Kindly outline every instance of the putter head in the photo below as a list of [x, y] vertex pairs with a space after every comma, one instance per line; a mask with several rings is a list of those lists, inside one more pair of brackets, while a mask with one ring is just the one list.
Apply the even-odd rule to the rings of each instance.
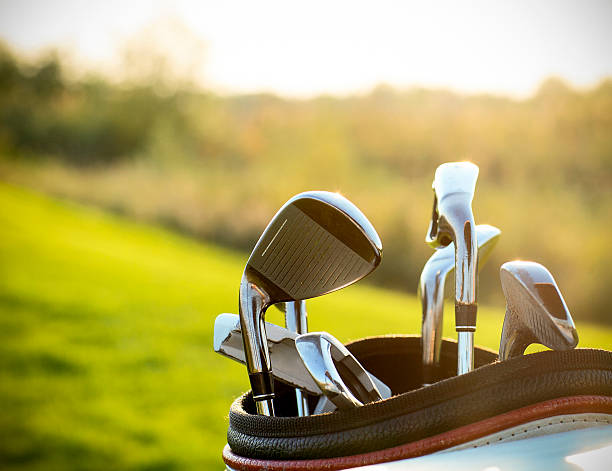
[[[320, 390], [306, 369], [296, 349], [295, 340], [298, 334], [280, 326], [265, 322], [265, 327], [269, 352], [274, 369], [273, 373], [275, 378], [295, 388], [302, 389], [313, 395], [321, 395]], [[214, 325], [214, 351], [226, 357], [242, 364], [246, 364], [240, 319], [237, 314], [223, 313], [216, 317]], [[392, 393], [391, 389], [379, 379], [368, 372], [369, 375], [384, 399], [391, 397]]]
[[382, 255], [382, 243], [374, 228], [358, 208], [341, 195], [323, 191], [312, 191], [299, 194], [290, 199], [277, 213], [264, 231], [256, 245], [245, 267], [240, 288], [240, 312], [247, 364], [254, 398], [259, 410], [267, 406], [258, 404], [265, 401], [269, 410], [273, 396], [271, 366], [263, 325], [263, 317], [268, 306], [281, 302], [299, 301], [329, 293], [347, 286], [366, 276], [380, 263]]
[[[297, 334], [277, 325], [265, 322], [269, 354], [274, 365], [274, 377], [279, 380], [291, 386], [305, 390], [312, 394], [320, 394], [319, 389], [301, 362], [295, 346], [295, 340]], [[235, 361], [245, 364], [246, 360], [245, 356], [240, 319], [236, 314], [223, 313], [216, 317], [214, 327], [214, 351]]]
[[[421, 274], [418, 290], [418, 294], [422, 307], [422, 330], [423, 364], [426, 369], [439, 363], [442, 334], [444, 299], [449, 296], [453, 289], [446, 290], [446, 280], [454, 276], [455, 262], [455, 254], [454, 243], [436, 250], [426, 263]], [[476, 227], [478, 246], [478, 271], [484, 266], [501, 235], [501, 230], [491, 225], [482, 224]], [[426, 382], [431, 383], [430, 379], [425, 378]], [[426, 372], [425, 376], [430, 376]]]
[[499, 358], [503, 360], [523, 354], [528, 345], [534, 343], [539, 343], [554, 350], [569, 350], [575, 348], [579, 339], [572, 317], [551, 273], [542, 264], [526, 261], [511, 261], [503, 264], [500, 270], [501, 282], [507, 305], [500, 343]]
[[344, 409], [362, 406], [363, 404], [383, 399], [381, 394], [368, 373], [359, 362], [342, 343], [326, 332], [314, 332], [297, 336], [295, 341], [296, 347], [304, 365], [323, 394], [339, 409]]

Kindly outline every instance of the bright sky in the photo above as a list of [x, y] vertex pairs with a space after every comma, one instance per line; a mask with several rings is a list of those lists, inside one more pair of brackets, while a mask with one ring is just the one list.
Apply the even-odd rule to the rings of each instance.
[[[302, 2], [272, 1], [107, 0], [103, 1], [55, 0], [0, 0], [0, 37], [20, 51], [31, 52], [52, 46], [70, 51], [80, 64], [107, 70], [114, 62], [122, 42], [152, 24], [158, 24], [168, 17], [184, 25], [207, 46], [189, 50], [191, 59], [206, 62], [199, 78], [207, 85], [226, 92], [270, 91], [286, 95], [309, 96], [321, 93], [345, 94], [368, 89], [382, 82], [401, 87], [411, 86], [444, 87], [470, 92], [491, 92], [523, 96], [532, 92], [544, 78], [555, 74], [578, 86], [591, 86], [606, 76], [612, 76], [612, 0], [570, 1], [565, 0], [451, 1], [353, 1], [311, 0]], [[176, 47], [170, 53], [178, 53], [184, 48]]]

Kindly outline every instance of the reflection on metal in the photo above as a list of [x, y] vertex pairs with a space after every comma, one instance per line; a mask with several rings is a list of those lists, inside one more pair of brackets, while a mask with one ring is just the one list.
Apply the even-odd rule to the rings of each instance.
[[468, 162], [454, 162], [440, 165], [436, 171], [433, 184], [434, 198], [432, 217], [425, 241], [434, 248], [448, 245], [453, 241], [455, 246], [455, 315], [457, 332], [468, 332], [458, 337], [465, 340], [459, 343], [459, 360], [466, 363], [458, 364], [458, 373], [470, 371], [473, 367], [473, 351], [466, 351], [473, 342], [473, 333], [476, 327], [476, 282], [478, 253], [474, 219], [471, 206], [479, 170], [477, 166]]
[[314, 332], [301, 335], [296, 338], [296, 347], [306, 368], [324, 395], [340, 409], [344, 409], [356, 407], [382, 399], [382, 395], [366, 371], [356, 358], [339, 341], [329, 334], [324, 332]]
[[505, 360], [512, 357], [522, 355], [527, 347], [533, 343], [540, 343], [554, 350], [567, 350], [575, 348], [578, 342], [578, 336], [570, 313], [553, 277], [545, 267], [538, 263], [526, 261], [513, 261], [503, 264], [500, 270], [500, 275], [502, 287], [506, 300], [507, 307], [502, 331], [499, 354], [500, 360]]
[[[265, 327], [267, 334], [268, 349], [274, 366], [273, 377], [293, 387], [314, 395], [320, 395], [321, 391], [306, 369], [296, 349], [295, 342], [297, 334], [277, 325], [265, 322]], [[224, 313], [217, 316], [214, 327], [214, 351], [239, 363], [245, 364], [245, 357], [239, 316], [235, 314]], [[392, 393], [390, 388], [372, 374], [368, 373], [384, 399], [391, 397]]]
[[[285, 307], [285, 324], [287, 329], [298, 334], [308, 333], [306, 304], [304, 300], [300, 301], [296, 301], [284, 303]], [[307, 395], [299, 389], [295, 389], [297, 412], [300, 417], [309, 415], [309, 409]]]
[[265, 403], [269, 413], [273, 415], [273, 396], [272, 365], [268, 351], [264, 321], [265, 311], [270, 305], [281, 302], [296, 301], [318, 296], [334, 291], [349, 285], [369, 274], [380, 262], [382, 254], [382, 242], [372, 225], [358, 208], [339, 194], [321, 191], [313, 191], [299, 194], [289, 200], [272, 219], [257, 243], [246, 265], [240, 285], [239, 305], [247, 367], [254, 399], [259, 410], [259, 402]]
[[[424, 379], [426, 383], [433, 383], [435, 368], [439, 365], [443, 323], [443, 315], [446, 280], [454, 275], [455, 255], [454, 242], [447, 246], [436, 250], [424, 266], [420, 279], [418, 294], [422, 307], [422, 357], [424, 369]], [[484, 266], [499, 239], [501, 232], [497, 227], [482, 224], [476, 226], [478, 246], [478, 271]]]

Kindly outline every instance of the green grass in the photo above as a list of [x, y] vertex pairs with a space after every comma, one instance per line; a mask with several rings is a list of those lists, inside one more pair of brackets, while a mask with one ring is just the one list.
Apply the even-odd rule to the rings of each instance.
[[[233, 399], [249, 387], [244, 368], [212, 352], [212, 329], [215, 316], [221, 312], [237, 312], [238, 283], [246, 256], [196, 242], [158, 228], [130, 222], [115, 216], [0, 183], [0, 431], [0, 461], [3, 469], [135, 469], [141, 470], [222, 469], [220, 454], [225, 441], [228, 407]], [[387, 333], [418, 333], [421, 325], [416, 298], [362, 284], [309, 302], [310, 330], [328, 330], [342, 340]], [[504, 310], [482, 307], [479, 313], [478, 344], [496, 348]], [[612, 329], [583, 324], [576, 318], [582, 346], [612, 348]], [[452, 334], [452, 316], [445, 316], [445, 334]], [[267, 320], [281, 322], [280, 314], [270, 313]]]

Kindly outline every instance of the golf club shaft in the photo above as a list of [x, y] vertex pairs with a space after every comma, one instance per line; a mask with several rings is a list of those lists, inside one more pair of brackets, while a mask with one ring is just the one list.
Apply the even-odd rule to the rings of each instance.
[[473, 356], [474, 348], [474, 332], [470, 331], [458, 331], [458, 367], [457, 374], [462, 375], [474, 369], [474, 360]]
[[474, 332], [476, 328], [477, 305], [476, 300], [478, 247], [475, 226], [471, 212], [471, 208], [463, 208], [465, 213], [461, 219], [464, 232], [456, 234], [455, 241], [455, 321], [458, 334], [458, 366], [457, 371], [458, 375], [465, 374], [473, 369]]
[[[440, 362], [440, 354], [442, 334], [445, 290], [447, 279], [454, 278], [455, 252], [453, 243], [444, 248], [437, 249], [424, 266], [420, 279], [418, 293], [422, 308], [422, 343], [423, 381], [424, 385], [435, 382]], [[488, 259], [502, 232], [494, 226], [483, 224], [476, 226], [478, 247], [478, 259], [477, 268], [479, 272]]]
[[265, 399], [267, 400], [257, 401], [255, 402], [256, 406], [257, 413], [260, 415], [270, 416], [274, 416], [275, 415], [274, 410], [273, 403], [271, 399]]
[[[267, 306], [267, 296], [243, 275], [240, 287], [240, 319], [245, 356], [253, 397], [257, 407], [258, 413], [265, 415], [274, 415], [272, 400], [274, 396], [274, 381], [272, 375], [271, 363], [268, 348], [264, 320], [265, 310]], [[259, 402], [265, 403], [260, 406]]]
[[472, 204], [478, 173], [478, 166], [468, 162], [451, 162], [440, 165], [436, 170], [433, 183], [434, 203], [432, 217], [426, 239], [426, 243], [435, 248], [448, 245], [453, 241], [455, 245], [455, 321], [458, 334], [458, 375], [470, 371], [472, 367], [473, 347], [473, 333], [476, 327], [476, 315], [477, 311], [476, 292], [478, 250], [476, 230], [472, 208]]
[[[303, 334], [308, 332], [307, 321], [306, 302], [302, 299], [301, 301], [287, 302], [285, 305], [285, 321], [287, 329], [298, 334]], [[307, 395], [301, 390], [296, 388], [295, 392], [296, 396], [297, 414], [301, 417], [309, 415], [309, 408], [307, 400]]]

